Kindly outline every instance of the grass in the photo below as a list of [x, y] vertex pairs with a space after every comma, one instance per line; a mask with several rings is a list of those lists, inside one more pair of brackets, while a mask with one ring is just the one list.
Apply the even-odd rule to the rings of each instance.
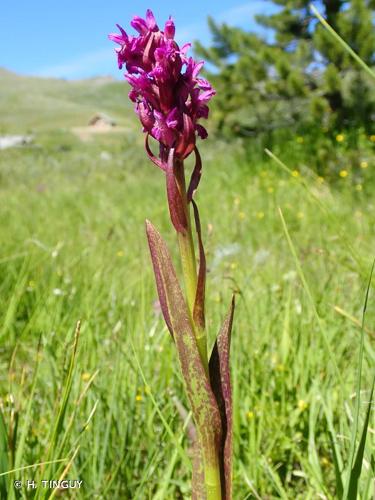
[[[66, 82], [59, 82], [74, 112], [59, 123], [46, 105], [37, 122], [23, 121], [2, 123], [3, 131], [17, 132], [33, 126], [35, 145], [0, 152], [0, 411], [0, 494], [7, 489], [9, 498], [50, 498], [58, 492], [40, 487], [41, 479], [82, 479], [83, 487], [72, 492], [72, 498], [103, 498], [156, 499], [184, 498], [189, 495], [190, 466], [188, 444], [184, 436], [188, 420], [182, 420], [175, 401], [186, 405], [174, 348], [155, 303], [156, 293], [144, 230], [144, 220], [147, 216], [163, 233], [178, 264], [175, 238], [170, 228], [162, 174], [145, 158], [138, 131], [133, 127], [125, 137], [116, 134], [97, 136], [93, 142], [81, 143], [68, 129], [86, 123], [86, 115], [81, 115], [82, 100]], [[350, 174], [332, 188], [301, 164], [289, 164], [288, 152], [277, 151], [280, 160], [288, 165], [292, 175], [265, 154], [260, 165], [245, 161], [240, 151], [212, 138], [202, 146], [204, 173], [198, 196], [209, 268], [207, 314], [210, 343], [218, 330], [234, 290], [238, 295], [232, 350], [235, 443], [234, 498], [337, 498], [350, 460], [353, 419], [357, 419], [356, 397], [362, 314], [375, 241], [374, 206], [370, 194], [374, 186], [368, 167], [361, 192], [353, 188]], [[369, 404], [374, 362], [375, 315], [372, 283], [369, 292], [363, 335], [361, 394], [358, 418], [357, 448]], [[371, 498], [375, 419], [371, 413], [359, 485], [360, 499]], [[39, 487], [16, 493], [10, 485], [15, 480], [34, 480]], [[94, 91], [87, 113], [95, 112], [98, 99]], [[113, 102], [109, 99], [101, 111], [116, 109], [117, 93]], [[135, 122], [131, 114], [118, 117], [122, 123]]]

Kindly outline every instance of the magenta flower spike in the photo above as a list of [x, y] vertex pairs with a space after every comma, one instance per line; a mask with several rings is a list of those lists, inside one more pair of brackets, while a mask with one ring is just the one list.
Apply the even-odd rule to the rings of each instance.
[[174, 40], [175, 28], [174, 21], [170, 17], [165, 24], [164, 32], [159, 29], [152, 12], [148, 9], [145, 20], [137, 16], [131, 21], [131, 25], [139, 34], [135, 37], [129, 35], [117, 24], [121, 34], [110, 34], [109, 38], [120, 46], [116, 49], [119, 68], [127, 67], [125, 77], [131, 86], [129, 97], [135, 104], [135, 108], [143, 127], [143, 131], [158, 141], [162, 150], [174, 148], [176, 157], [183, 160], [194, 150], [197, 135], [204, 139], [207, 137], [207, 130], [197, 121], [208, 116], [208, 102], [216, 93], [207, 80], [198, 76], [204, 64], [187, 57], [188, 44], [181, 49]]
[[[199, 121], [208, 117], [209, 112], [208, 103], [216, 92], [207, 80], [199, 76], [204, 63], [187, 56], [190, 44], [186, 44], [180, 48], [175, 41], [175, 26], [171, 17], [166, 21], [163, 32], [159, 27], [152, 12], [148, 9], [145, 19], [135, 16], [130, 24], [138, 35], [129, 35], [118, 24], [119, 34], [110, 34], [109, 38], [119, 45], [116, 49], [119, 69], [126, 68], [125, 77], [131, 88], [129, 96], [134, 105], [145, 135], [145, 149], [150, 160], [164, 172], [170, 217], [177, 234], [185, 287], [185, 296], [181, 287], [167, 247], [161, 236], [150, 222], [146, 221], [146, 230], [162, 313], [175, 344], [195, 427], [194, 431], [192, 497], [198, 500], [230, 500], [232, 496], [232, 400], [229, 365], [230, 342], [234, 309], [234, 299], [217, 338], [211, 356], [208, 356], [205, 323], [206, 262], [198, 208], [193, 198], [201, 180], [202, 162], [197, 146], [197, 138], [206, 139], [209, 134]], [[185, 178], [184, 160], [194, 151], [195, 163], [188, 187]], [[150, 136], [158, 143], [158, 153], [154, 153], [150, 145]], [[195, 231], [194, 239], [190, 212], [192, 206]], [[196, 245], [198, 250], [199, 260], [198, 270], [195, 254]]]

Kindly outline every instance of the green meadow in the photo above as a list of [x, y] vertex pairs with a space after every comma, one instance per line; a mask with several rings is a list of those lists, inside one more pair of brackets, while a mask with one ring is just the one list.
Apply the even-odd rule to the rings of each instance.
[[[2, 70], [0, 82], [0, 134], [33, 134], [33, 141], [25, 146], [0, 150], [0, 499], [64, 497], [82, 499], [189, 499], [191, 467], [185, 430], [189, 417], [182, 418], [178, 408], [187, 405], [173, 344], [160, 314], [144, 227], [145, 217], [151, 220], [167, 241], [179, 271], [176, 241], [168, 217], [164, 175], [147, 160], [137, 119], [127, 101], [127, 86], [102, 79], [75, 82], [19, 77]], [[308, 167], [309, 134], [268, 146], [274, 158], [257, 146], [245, 149], [240, 141], [224, 142], [213, 134], [200, 146], [204, 167], [198, 198], [208, 261], [207, 320], [211, 345], [234, 293], [237, 301], [231, 355], [234, 398], [234, 499], [338, 499], [347, 477], [348, 464], [361, 471], [357, 498], [371, 499], [374, 488], [375, 420], [369, 409], [375, 357], [374, 281], [369, 285], [375, 245], [374, 179], [370, 137], [362, 136], [362, 148], [352, 152], [350, 164], [337, 164], [329, 182]], [[118, 125], [112, 131], [81, 136], [79, 131], [97, 111], [113, 117]], [[42, 480], [83, 480], [81, 487], [64, 492], [43, 487]], [[345, 151], [347, 136], [338, 137], [336, 148]], [[22, 481], [21, 489], [14, 488], [14, 481]], [[362, 324], [367, 289], [367, 309]], [[367, 433], [361, 432], [369, 417]]]

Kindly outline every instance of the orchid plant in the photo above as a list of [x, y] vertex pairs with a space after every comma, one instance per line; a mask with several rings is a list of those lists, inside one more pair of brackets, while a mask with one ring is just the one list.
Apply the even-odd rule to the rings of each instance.
[[[162, 313], [175, 345], [194, 422], [192, 497], [196, 499], [219, 500], [232, 498], [232, 401], [229, 366], [230, 341], [234, 309], [233, 299], [210, 356], [208, 355], [205, 313], [206, 262], [198, 208], [194, 196], [201, 178], [202, 162], [196, 143], [197, 138], [206, 139], [207, 131], [198, 121], [209, 116], [208, 101], [216, 94], [210, 83], [199, 75], [204, 63], [187, 56], [190, 44], [186, 44], [180, 48], [175, 41], [175, 25], [170, 17], [165, 24], [164, 31], [160, 30], [152, 12], [148, 10], [145, 19], [135, 16], [130, 25], [138, 32], [137, 36], [130, 36], [117, 24], [120, 33], [108, 35], [110, 39], [120, 46], [116, 49], [119, 69], [126, 67], [125, 77], [131, 87], [129, 97], [135, 104], [135, 108], [145, 133], [145, 149], [149, 158], [165, 175], [167, 197], [171, 221], [177, 234], [184, 282], [184, 294], [167, 247], [160, 234], [150, 222], [146, 220], [146, 230]], [[195, 157], [195, 164], [188, 185], [185, 179], [184, 160], [193, 153]], [[153, 153], [149, 141], [150, 136], [156, 140], [159, 146], [158, 154]], [[199, 256], [199, 267], [195, 255], [196, 248]]]

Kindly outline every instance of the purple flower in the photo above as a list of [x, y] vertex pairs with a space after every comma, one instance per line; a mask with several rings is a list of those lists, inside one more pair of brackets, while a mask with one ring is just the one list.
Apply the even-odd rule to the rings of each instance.
[[207, 103], [216, 93], [208, 81], [198, 76], [203, 66], [203, 61], [197, 62], [192, 58], [185, 56], [191, 44], [186, 44], [180, 49], [174, 40], [175, 26], [171, 17], [166, 21], [164, 31], [160, 30], [151, 10], [147, 10], [146, 19], [135, 16], [130, 24], [137, 32], [138, 36], [130, 36], [117, 24], [121, 34], [110, 34], [109, 38], [120, 46], [116, 50], [119, 68], [126, 67], [125, 77], [132, 88], [129, 94], [130, 99], [135, 103], [135, 110], [143, 126], [143, 131], [155, 138], [160, 144], [166, 158], [169, 149], [174, 148], [176, 155], [183, 160], [194, 150], [197, 136], [203, 139], [207, 137], [207, 132], [203, 126], [198, 123], [199, 119], [208, 117], [209, 110]]
[[165, 37], [169, 39], [173, 39], [175, 35], [175, 26], [173, 21], [170, 16], [170, 19], [165, 23], [165, 27], [164, 31]]

